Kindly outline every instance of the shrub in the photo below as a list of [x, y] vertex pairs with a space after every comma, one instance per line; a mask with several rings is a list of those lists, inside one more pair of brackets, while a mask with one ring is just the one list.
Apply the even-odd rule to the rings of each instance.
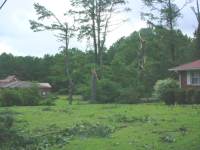
[[178, 89], [177, 91], [176, 89], [175, 96], [176, 102], [179, 104], [187, 104], [187, 98], [186, 95], [187, 97], [186, 93], [187, 94], [185, 90], [183, 89]]
[[174, 103], [181, 104], [199, 104], [200, 102], [200, 90], [190, 89], [179, 89], [177, 90], [166, 90], [166, 92], [162, 95], [165, 97], [163, 97], [167, 105], [168, 104], [176, 104]]
[[174, 105], [176, 101], [175, 96], [175, 90], [173, 89], [169, 89], [165, 90], [162, 94], [162, 99], [164, 100], [165, 104], [170, 105]]
[[14, 134], [12, 130], [11, 129], [13, 125], [14, 121], [14, 118], [11, 112], [9, 111], [3, 111], [5, 112], [1, 112], [0, 115], [0, 148], [1, 150], [1, 145], [6, 144], [4, 143], [8, 142], [13, 138]]
[[194, 101], [195, 96], [194, 98], [195, 90], [193, 89], [187, 89], [186, 92], [186, 99], [185, 104], [192, 104], [196, 102], [194, 102], [195, 100]]
[[58, 97], [55, 95], [51, 94], [51, 95], [46, 96], [48, 97], [42, 98], [44, 99], [40, 101], [39, 104], [40, 105], [47, 106], [51, 106], [55, 105], [55, 101]]
[[120, 88], [118, 84], [110, 80], [106, 79], [102, 79], [98, 81], [97, 84], [97, 102], [102, 103], [111, 103], [116, 101], [119, 95], [119, 90]]
[[193, 104], [200, 104], [200, 90], [196, 90], [194, 93], [193, 98], [193, 102], [192, 100]]
[[85, 100], [90, 100], [91, 96], [91, 91], [90, 87], [86, 85], [84, 85], [80, 86], [80, 88], [78, 90], [81, 95], [84, 101]]
[[39, 91], [37, 87], [33, 87], [31, 88], [23, 89], [19, 89], [20, 92], [22, 96], [21, 96], [23, 101], [23, 105], [28, 106], [34, 106], [38, 105], [40, 100], [41, 100], [41, 96], [38, 91]]
[[1, 95], [0, 93], [1, 97], [0, 95], [1, 106], [6, 106], [21, 105], [23, 103], [22, 100], [21, 96], [19, 92], [19, 91], [12, 89], [3, 89], [5, 90], [1, 90]]
[[117, 100], [117, 102], [122, 103], [128, 104], [132, 104], [139, 103], [140, 101], [140, 100], [137, 90], [132, 87], [128, 87], [130, 88], [121, 88], [119, 91], [120, 94]]
[[179, 89], [179, 85], [177, 81], [173, 79], [167, 78], [169, 79], [162, 80], [158, 80], [155, 85], [154, 87], [154, 91], [153, 96], [161, 100], [162, 100], [163, 93], [164, 93], [168, 90], [175, 90]]
[[20, 106], [34, 106], [39, 105], [39, 103], [42, 99], [42, 97], [40, 95], [37, 87], [31, 87], [33, 88], [21, 89], [4, 89], [0, 91], [0, 102], [1, 106], [15, 106], [13, 105]]

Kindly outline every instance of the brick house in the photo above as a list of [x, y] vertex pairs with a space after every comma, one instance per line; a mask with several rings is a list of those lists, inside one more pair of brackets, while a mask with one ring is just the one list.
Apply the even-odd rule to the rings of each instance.
[[3, 88], [30, 88], [36, 85], [37, 86], [38, 86], [40, 94], [43, 96], [45, 96], [49, 94], [52, 88], [50, 84], [48, 83], [35, 83], [27, 81], [21, 81], [18, 79], [17, 79], [15, 75], [11, 75], [13, 76], [8, 76], [7, 78], [0, 80], [0, 89]]
[[187, 89], [188, 88], [200, 88], [200, 60], [195, 61], [190, 63], [185, 64], [169, 69], [169, 71], [174, 71], [178, 73], [179, 77], [180, 87], [183, 88]]

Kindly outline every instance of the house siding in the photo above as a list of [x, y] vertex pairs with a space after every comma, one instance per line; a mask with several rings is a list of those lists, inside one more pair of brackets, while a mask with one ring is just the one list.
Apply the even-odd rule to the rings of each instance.
[[185, 71], [181, 72], [180, 71], [181, 81], [181, 88], [187, 88], [188, 87], [187, 82], [187, 72]]
[[196, 85], [188, 85], [187, 76], [188, 71], [181, 71], [182, 72], [179, 72], [180, 77], [181, 75], [181, 82], [180, 80], [181, 86], [181, 88], [188, 89], [200, 89], [200, 86]]

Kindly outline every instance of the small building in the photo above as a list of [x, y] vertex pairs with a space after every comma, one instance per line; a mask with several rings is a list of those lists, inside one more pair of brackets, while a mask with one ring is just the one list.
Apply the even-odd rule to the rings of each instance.
[[17, 79], [15, 75], [11, 75], [13, 76], [8, 76], [8, 77], [2, 80], [0, 80], [0, 88], [30, 88], [36, 85], [37, 87], [38, 85], [38, 87], [40, 91], [39, 91], [42, 96], [45, 96], [49, 94], [52, 88], [50, 84], [48, 83], [35, 83], [27, 81], [22, 81], [18, 79]]
[[195, 61], [190, 63], [185, 64], [169, 69], [169, 71], [174, 71], [178, 73], [179, 77], [180, 87], [183, 88], [187, 89], [188, 88], [200, 88], [200, 60]]

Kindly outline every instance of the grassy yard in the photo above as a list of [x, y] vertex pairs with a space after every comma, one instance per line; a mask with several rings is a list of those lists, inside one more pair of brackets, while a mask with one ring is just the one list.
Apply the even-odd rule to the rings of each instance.
[[[10, 107], [11, 111], [17, 112], [16, 118], [17, 122], [15, 126], [24, 130], [24, 133], [33, 136], [37, 136], [50, 133], [54, 130], [60, 130], [73, 127], [75, 124], [79, 124], [83, 122], [102, 125], [108, 127], [113, 130], [108, 136], [104, 137], [75, 135], [62, 147], [55, 145], [50, 149], [55, 150], [105, 150], [200, 150], [200, 106], [179, 106], [169, 107], [162, 104], [147, 104], [131, 105], [109, 104], [105, 105], [89, 104], [82, 102], [76, 102], [71, 106], [67, 105], [65, 100], [61, 97], [56, 103], [56, 106], [23, 107]], [[0, 108], [0, 112], [6, 109], [8, 108]]]

